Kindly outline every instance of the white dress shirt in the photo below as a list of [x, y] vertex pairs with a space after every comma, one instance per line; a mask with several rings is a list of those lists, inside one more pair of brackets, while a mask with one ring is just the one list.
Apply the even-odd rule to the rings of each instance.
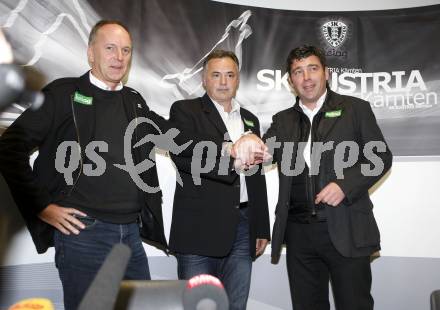
[[119, 83], [114, 90], [113, 90], [106, 84], [105, 83], [94, 76], [90, 70], [89, 76], [91, 84], [103, 90], [109, 91], [118, 91], [122, 89], [123, 87], [123, 85], [121, 81]]
[[[224, 111], [224, 107], [215, 101], [211, 99], [219, 113], [226, 127], [231, 140], [234, 144], [241, 136], [244, 132], [244, 127], [240, 112], [240, 106], [236, 100], [232, 98], [231, 106], [232, 104], [232, 108], [229, 113]], [[240, 181], [240, 203], [248, 201], [247, 187], [246, 186], [245, 177], [243, 173], [239, 173]]]
[[304, 153], [303, 154], [305, 161], [309, 168], [309, 173], [311, 173], [310, 169], [311, 165], [311, 140], [312, 128], [313, 120], [315, 116], [319, 111], [323, 105], [327, 94], [327, 89], [324, 94], [319, 98], [316, 104], [316, 106], [313, 110], [309, 109], [306, 105], [304, 105], [300, 99], [299, 104], [305, 115], [309, 118], [311, 126], [310, 129], [308, 138], [307, 143], [304, 149]]

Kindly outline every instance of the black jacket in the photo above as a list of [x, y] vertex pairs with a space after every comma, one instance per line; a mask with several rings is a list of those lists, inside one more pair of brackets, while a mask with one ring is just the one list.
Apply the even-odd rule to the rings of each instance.
[[[89, 72], [78, 78], [65, 78], [56, 80], [48, 85], [43, 90], [45, 101], [41, 108], [35, 111], [28, 109], [4, 132], [0, 139], [0, 170], [9, 186], [14, 199], [27, 225], [37, 249], [38, 253], [44, 253], [48, 247], [53, 246], [53, 227], [40, 220], [36, 215], [49, 204], [60, 200], [72, 190], [72, 186], [67, 185], [63, 174], [56, 170], [55, 161], [58, 146], [65, 141], [77, 141], [81, 147], [81, 160], [84, 160], [84, 151], [87, 144], [93, 140], [95, 124], [95, 106], [79, 104], [73, 101], [73, 94], [77, 91], [86, 96], [92, 96], [92, 90], [89, 78]], [[160, 190], [154, 193], [149, 193], [139, 190], [139, 200], [142, 206], [141, 213], [142, 219], [141, 236], [146, 240], [163, 249], [167, 247], [164, 233], [161, 204], [162, 196]], [[122, 92], [125, 111], [129, 122], [137, 117], [150, 115], [151, 113], [141, 95], [129, 87], [123, 87]], [[146, 143], [139, 147], [132, 149], [133, 159], [135, 164], [142, 162], [155, 146], [151, 143]], [[141, 173], [140, 178], [151, 187], [159, 187], [156, 166]], [[149, 134], [155, 132], [154, 128], [146, 122], [136, 127], [132, 144]], [[38, 148], [39, 154], [32, 169], [29, 163], [29, 155]], [[73, 173], [74, 181], [82, 172], [82, 164]]]
[[[312, 141], [325, 143], [333, 141], [333, 146], [332, 150], [324, 152], [321, 159], [319, 174], [311, 177], [315, 188], [311, 194], [314, 198], [318, 192], [330, 182], [336, 182], [345, 194], [345, 198], [338, 207], [325, 206], [329, 234], [334, 246], [345, 257], [355, 257], [369, 255], [380, 249], [380, 234], [373, 213], [373, 205], [369, 197], [368, 190], [390, 169], [392, 162], [392, 155], [387, 145], [383, 151], [374, 150], [377, 157], [384, 164], [380, 174], [373, 176], [367, 176], [362, 173], [362, 165], [372, 164], [363, 153], [364, 147], [368, 142], [375, 141], [385, 142], [369, 103], [363, 100], [353, 97], [340, 95], [328, 89], [327, 97], [322, 107], [314, 119], [315, 124]], [[272, 236], [272, 257], [277, 262], [285, 236], [286, 225], [291, 198], [292, 181], [293, 177], [282, 173], [282, 159], [283, 147], [275, 150], [274, 159], [277, 163], [279, 176], [279, 195], [275, 213], [276, 216]], [[301, 139], [301, 133], [311, 125], [304, 121], [305, 116], [299, 106], [298, 97], [296, 104], [292, 107], [274, 115], [272, 124], [264, 136], [265, 141], [274, 136], [279, 143], [294, 142], [296, 146]], [[354, 141], [359, 147], [360, 151], [358, 159], [352, 166], [343, 170], [344, 179], [338, 178], [335, 169], [335, 148], [343, 141]], [[294, 146], [292, 159], [293, 165], [296, 157], [296, 150]]]
[[[170, 239], [170, 249], [175, 252], [189, 254], [220, 257], [228, 255], [234, 241], [239, 218], [240, 190], [240, 179], [238, 174], [232, 170], [231, 160], [223, 176], [219, 174], [219, 166], [220, 158], [217, 158], [215, 166], [210, 172], [201, 174], [200, 185], [195, 184], [191, 170], [192, 157], [178, 156], [172, 156], [183, 182], [183, 186], [176, 184]], [[222, 140], [227, 130], [218, 112], [210, 98], [205, 93], [205, 96], [189, 100], [178, 101], [173, 104], [170, 111], [170, 120], [185, 132], [196, 132], [200, 135], [207, 135]], [[270, 239], [270, 228], [265, 179], [258, 166], [258, 172], [245, 177], [248, 194], [250, 242], [251, 256], [255, 258], [256, 238]], [[245, 131], [250, 130], [259, 136], [259, 123], [257, 118], [248, 110], [241, 108], [240, 113], [243, 120]]]

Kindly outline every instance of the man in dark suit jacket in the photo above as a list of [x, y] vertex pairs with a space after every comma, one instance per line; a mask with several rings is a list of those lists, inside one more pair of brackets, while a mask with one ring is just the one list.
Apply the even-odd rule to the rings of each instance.
[[[211, 162], [209, 157], [197, 155], [197, 146], [192, 157], [172, 156], [182, 178], [183, 185], [176, 184], [172, 222], [170, 236], [170, 250], [176, 253], [179, 279], [188, 279], [195, 275], [204, 273], [216, 276], [223, 282], [230, 301], [230, 309], [245, 309], [250, 286], [252, 260], [263, 253], [270, 235], [265, 178], [260, 172], [261, 166], [254, 166], [254, 170], [249, 170], [248, 177], [233, 169], [241, 167], [226, 157], [216, 158]], [[175, 102], [170, 109], [170, 120], [180, 128], [192, 132], [199, 132], [224, 139], [226, 133], [234, 143], [247, 131], [259, 135], [259, 121], [251, 112], [240, 107], [234, 98], [239, 83], [238, 58], [231, 52], [219, 50], [211, 53], [204, 62], [203, 85], [207, 93], [203, 97]], [[195, 171], [194, 161], [200, 161], [214, 168], [210, 171]], [[194, 173], [201, 176], [198, 183]]]
[[[39, 110], [27, 109], [0, 137], [0, 170], [8, 184], [15, 201], [30, 231], [38, 253], [45, 253], [49, 247], [55, 246], [55, 259], [64, 291], [64, 305], [66, 310], [75, 310], [113, 245], [124, 242], [131, 248], [132, 254], [124, 275], [124, 279], [149, 280], [150, 275], [147, 257], [143, 247], [141, 237], [164, 249], [167, 247], [163, 226], [161, 202], [162, 196], [160, 191], [156, 168], [145, 170], [139, 177], [144, 183], [157, 190], [150, 192], [144, 191], [133, 182], [128, 173], [115, 166], [124, 162], [124, 134], [129, 123], [141, 116], [149, 116], [150, 111], [141, 95], [121, 82], [128, 70], [132, 52], [131, 36], [126, 27], [118, 21], [103, 20], [97, 23], [91, 30], [87, 55], [92, 69], [80, 77], [57, 79], [44, 88], [45, 101]], [[145, 155], [150, 153], [154, 145], [149, 142], [131, 150], [134, 164], [138, 165], [144, 161]], [[143, 123], [134, 130], [135, 137], [140, 138], [157, 131]], [[32, 169], [29, 163], [29, 156], [37, 147], [39, 152]], [[102, 174], [98, 172], [103, 160], [107, 163]], [[67, 143], [72, 146], [64, 152], [62, 146]], [[70, 167], [70, 181], [65, 172]]]
[[279, 195], [272, 238], [272, 259], [278, 261], [282, 244], [286, 243], [287, 257], [287, 266], [293, 306], [295, 310], [319, 310], [329, 309], [328, 284], [331, 280], [337, 310], [373, 309], [373, 299], [370, 293], [371, 283], [370, 255], [381, 248], [379, 231], [374, 217], [368, 191], [391, 167], [392, 155], [385, 142], [369, 103], [361, 99], [337, 94], [329, 89], [327, 83], [329, 75], [324, 54], [318, 48], [311, 46], [301, 46], [291, 51], [287, 60], [287, 70], [290, 84], [297, 95], [295, 106], [274, 115], [272, 123], [264, 137], [265, 142], [272, 137], [282, 145], [276, 149], [273, 156], [279, 168]]

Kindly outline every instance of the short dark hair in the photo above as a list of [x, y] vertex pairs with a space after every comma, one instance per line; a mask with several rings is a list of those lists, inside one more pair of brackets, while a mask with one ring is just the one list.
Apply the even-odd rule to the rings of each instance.
[[208, 56], [204, 59], [203, 64], [203, 69], [206, 69], [206, 66], [208, 62], [212, 59], [226, 58], [230, 58], [231, 59], [236, 63], [237, 67], [239, 67], [239, 61], [237, 57], [234, 52], [225, 50], [217, 49], [219, 50], [215, 50], [208, 54]]
[[290, 70], [292, 63], [296, 60], [298, 60], [306, 58], [313, 55], [317, 57], [320, 61], [321, 65], [325, 68], [327, 66], [325, 54], [324, 54], [323, 50], [317, 47], [310, 45], [302, 45], [291, 50], [287, 58], [286, 65], [286, 71], [290, 77]]
[[106, 25], [113, 24], [119, 25], [120, 26], [125, 30], [126, 30], [130, 37], [131, 39], [131, 34], [127, 26], [125, 25], [121, 22], [117, 20], [100, 20], [95, 24], [91, 30], [89, 35], [88, 44], [90, 46], [92, 44], [96, 37], [97, 33], [99, 29]]

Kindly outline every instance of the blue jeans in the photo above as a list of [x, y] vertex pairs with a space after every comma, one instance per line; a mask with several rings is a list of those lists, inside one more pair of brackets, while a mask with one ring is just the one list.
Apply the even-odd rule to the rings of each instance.
[[245, 310], [250, 288], [252, 265], [252, 260], [250, 254], [248, 208], [240, 209], [240, 221], [237, 227], [236, 237], [230, 253], [224, 257], [214, 257], [186, 254], [176, 254], [178, 265], [178, 275], [179, 279], [189, 279], [199, 274], [210, 274], [220, 279], [224, 286], [229, 299], [230, 306], [229, 310]]
[[106, 223], [89, 217], [79, 218], [86, 226], [85, 230], [81, 230], [79, 235], [65, 235], [56, 229], [54, 234], [55, 250], [55, 261], [63, 287], [64, 297], [64, 305], [66, 310], [75, 310], [79, 305], [88, 288], [102, 264], [114, 245], [119, 243], [123, 243], [129, 246], [132, 250], [132, 254], [123, 279], [140, 280], [150, 280], [150, 275], [147, 257], [142, 244], [139, 233], [139, 227], [137, 223], [123, 224], [116, 224]]

